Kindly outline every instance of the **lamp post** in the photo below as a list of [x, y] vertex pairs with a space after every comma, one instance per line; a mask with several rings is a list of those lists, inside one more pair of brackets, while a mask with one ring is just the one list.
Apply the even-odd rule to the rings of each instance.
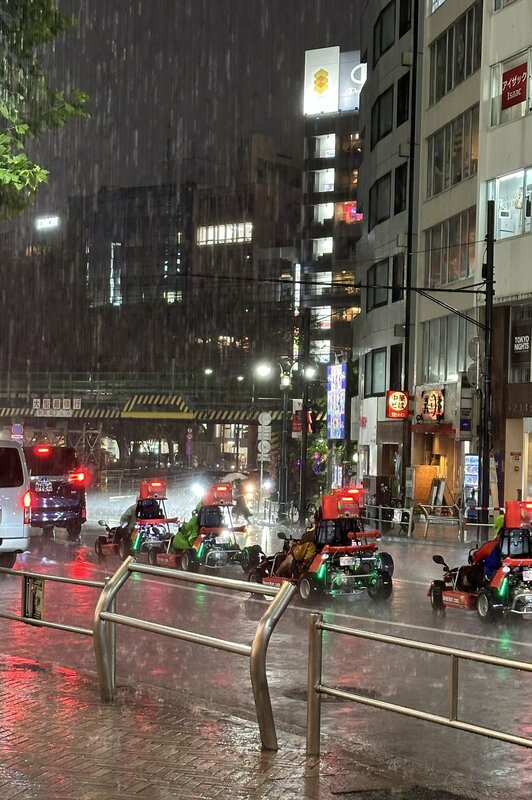
[[[282, 420], [281, 447], [279, 471], [279, 478], [278, 501], [279, 506], [278, 517], [282, 519], [286, 518], [287, 494], [288, 485], [287, 476], [288, 472], [287, 459], [288, 419], [289, 421], [288, 399], [288, 395], [292, 385], [292, 374], [295, 364], [289, 357], [283, 356], [277, 363], [280, 370], [280, 387], [282, 395]], [[256, 366], [256, 372], [259, 377], [266, 378], [270, 376], [273, 370], [271, 364], [267, 363], [263, 363]]]

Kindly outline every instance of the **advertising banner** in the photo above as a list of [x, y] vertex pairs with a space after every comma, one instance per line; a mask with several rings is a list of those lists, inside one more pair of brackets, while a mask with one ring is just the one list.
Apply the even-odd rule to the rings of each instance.
[[501, 108], [506, 109], [525, 101], [527, 96], [528, 70], [527, 62], [504, 72], [502, 76], [501, 103]]
[[327, 371], [327, 438], [333, 440], [344, 440], [346, 431], [345, 428], [346, 414], [345, 416], [346, 396], [347, 366], [346, 362], [341, 364], [328, 366]]
[[532, 332], [532, 325], [528, 322], [513, 322], [511, 328], [510, 351], [510, 367], [526, 367], [530, 366], [531, 360]]
[[339, 98], [338, 107], [340, 111], [358, 111], [360, 104], [360, 92], [366, 80], [367, 72], [367, 65], [360, 63], [360, 51], [354, 51], [340, 54], [339, 77]]
[[339, 108], [339, 72], [340, 50], [339, 46], [306, 51], [305, 56], [304, 97], [304, 114], [309, 115], [338, 112]]

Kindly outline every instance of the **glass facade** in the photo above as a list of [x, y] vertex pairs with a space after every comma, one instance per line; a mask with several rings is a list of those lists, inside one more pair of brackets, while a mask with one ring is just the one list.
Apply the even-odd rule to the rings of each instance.
[[531, 232], [532, 200], [532, 168], [528, 168], [494, 179], [488, 183], [488, 199], [495, 201], [495, 236], [498, 240]]

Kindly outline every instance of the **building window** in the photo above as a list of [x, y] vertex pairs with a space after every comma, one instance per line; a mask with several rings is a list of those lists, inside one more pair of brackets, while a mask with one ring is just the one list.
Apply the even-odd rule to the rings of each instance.
[[411, 24], [411, 18], [412, 0], [400, 0], [399, 9], [399, 39], [403, 36], [410, 30]]
[[365, 397], [384, 395], [386, 390], [386, 348], [381, 348], [372, 351], [365, 356], [365, 371], [364, 394]]
[[306, 173], [306, 184], [307, 192], [312, 193], [316, 193], [333, 192], [335, 187], [335, 170], [331, 168], [332, 169], [326, 169], [314, 171]]
[[394, 215], [402, 212], [406, 209], [407, 193], [408, 162], [405, 162], [395, 169], [395, 182], [394, 205]]
[[388, 291], [387, 287], [388, 281], [388, 259], [377, 262], [369, 269], [367, 275], [367, 280], [366, 309], [368, 313], [373, 309], [387, 304], [388, 300]]
[[[431, 320], [422, 324], [422, 338], [423, 346], [421, 383], [441, 383], [447, 381], [456, 381], [461, 373], [466, 372], [466, 367], [470, 360], [467, 350], [469, 341], [478, 334], [478, 329], [474, 323], [452, 314], [448, 316]], [[471, 310], [464, 312], [474, 319], [474, 312]]]
[[451, 26], [430, 45], [430, 68], [429, 105], [437, 102], [446, 94], [451, 91], [480, 67], [482, 38], [482, 0], [477, 0], [474, 4]]
[[450, 218], [427, 230], [426, 238], [427, 246], [427, 280], [429, 287], [434, 288], [461, 279], [469, 277], [473, 274], [475, 263], [476, 215], [476, 207], [472, 207]]
[[358, 188], [358, 169], [343, 169], [345, 170], [340, 170], [338, 175], [339, 181], [339, 186], [340, 190], [352, 190]]
[[314, 137], [309, 137], [307, 140], [307, 148], [306, 157], [310, 159], [314, 158], [317, 159], [319, 158], [330, 159], [335, 157], [336, 145], [336, 135], [333, 133]]
[[369, 198], [369, 217], [368, 226], [369, 230], [381, 222], [389, 219], [390, 213], [391, 173], [387, 173], [377, 181], [370, 187]]
[[532, 333], [532, 305], [512, 305], [510, 311], [509, 371], [509, 383], [529, 383], [531, 379]]
[[515, 0], [495, 0], [494, 5], [494, 10], [496, 11], [502, 8], [510, 5], [515, 2], [517, 1]]
[[491, 127], [520, 119], [532, 110], [532, 50], [529, 49], [518, 54], [507, 60], [496, 65], [492, 68], [491, 89]]
[[495, 235], [498, 240], [531, 232], [532, 200], [532, 168], [528, 168], [495, 179], [488, 183], [488, 199], [495, 201], [496, 228]]
[[372, 108], [371, 121], [371, 149], [383, 138], [391, 132], [393, 127], [393, 84], [378, 97]]
[[392, 265], [392, 293], [391, 302], [393, 303], [402, 300], [404, 296], [404, 284], [405, 258], [404, 253], [399, 253], [393, 256]]
[[445, 0], [431, 0], [431, 13], [434, 13], [435, 10], [445, 2]]
[[410, 73], [408, 72], [399, 79], [397, 83], [397, 97], [396, 120], [396, 126], [398, 127], [408, 120], [409, 116], [409, 102], [410, 80]]
[[402, 358], [403, 344], [395, 344], [390, 347], [390, 378], [389, 385], [390, 389], [400, 389], [402, 386]]
[[233, 224], [204, 226], [198, 227], [196, 242], [198, 246], [229, 244], [249, 242], [252, 241], [252, 223], [235, 223]]
[[479, 106], [476, 105], [438, 131], [428, 139], [427, 198], [432, 197], [477, 173], [478, 165]]
[[392, 0], [381, 12], [376, 22], [373, 33], [373, 66], [375, 66], [382, 55], [393, 46], [395, 39], [395, 0]]

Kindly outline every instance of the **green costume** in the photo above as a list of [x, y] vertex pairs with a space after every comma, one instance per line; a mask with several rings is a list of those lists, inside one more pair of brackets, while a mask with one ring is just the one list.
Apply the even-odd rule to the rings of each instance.
[[504, 525], [504, 514], [502, 513], [495, 518], [494, 523], [494, 528], [497, 535], [503, 527]]
[[197, 508], [193, 511], [191, 519], [183, 523], [173, 538], [172, 545], [176, 550], [185, 550], [192, 547], [199, 533], [198, 517], [202, 504], [198, 503]]

